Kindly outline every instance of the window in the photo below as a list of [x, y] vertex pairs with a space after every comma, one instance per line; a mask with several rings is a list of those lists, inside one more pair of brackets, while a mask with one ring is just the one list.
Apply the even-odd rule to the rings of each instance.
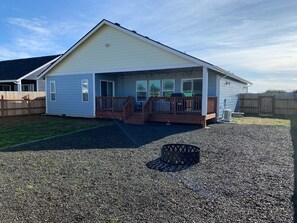
[[149, 96], [160, 96], [161, 94], [161, 87], [160, 80], [149, 80]]
[[0, 91], [11, 91], [11, 86], [9, 85], [0, 85]]
[[86, 79], [82, 80], [82, 100], [83, 102], [87, 102], [89, 100], [89, 96], [88, 91], [89, 91], [88, 86], [88, 81], [89, 80]]
[[170, 97], [173, 92], [174, 94], [175, 90], [175, 80], [173, 79], [166, 79], [162, 80], [162, 87], [163, 97]]
[[201, 96], [202, 94], [202, 79], [184, 79], [186, 80], [182, 80], [182, 94], [183, 92], [185, 96]]
[[55, 101], [56, 99], [56, 90], [55, 81], [50, 81], [50, 99], [51, 101]]
[[147, 81], [145, 80], [138, 80], [140, 81], [136, 81], [136, 93], [137, 101], [146, 101], [147, 99]]
[[22, 84], [21, 89], [22, 87], [22, 91], [34, 91], [34, 84]]

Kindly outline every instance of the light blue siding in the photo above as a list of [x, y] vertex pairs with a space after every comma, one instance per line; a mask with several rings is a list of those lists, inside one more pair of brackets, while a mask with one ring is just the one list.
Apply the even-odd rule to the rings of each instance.
[[[48, 76], [47, 75], [46, 84], [48, 91], [46, 92], [47, 104], [47, 114], [54, 115], [62, 115], [84, 117], [94, 117], [95, 105], [94, 105], [93, 82], [93, 74], [76, 74], [74, 75]], [[82, 97], [82, 79], [88, 79], [89, 99], [87, 102], [83, 102]], [[49, 89], [50, 81], [55, 81], [56, 85], [56, 101], [50, 101], [50, 93]]]
[[241, 93], [247, 93], [248, 89], [247, 88], [247, 84], [241, 83], [232, 79], [228, 78], [221, 78], [220, 81], [220, 86], [219, 105], [219, 117], [223, 117], [223, 110], [226, 109], [231, 109], [231, 111], [237, 111], [238, 103], [238, 95]]

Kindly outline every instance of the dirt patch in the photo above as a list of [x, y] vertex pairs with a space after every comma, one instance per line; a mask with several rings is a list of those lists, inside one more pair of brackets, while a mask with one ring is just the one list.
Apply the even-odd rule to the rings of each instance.
[[[61, 144], [55, 144], [60, 150], [38, 149], [36, 144], [31, 145], [37, 151], [30, 151], [30, 145], [14, 150], [18, 152], [2, 152], [0, 158], [0, 222], [293, 222], [293, 210], [290, 199], [293, 193], [293, 148], [289, 128], [273, 126], [213, 124], [210, 129], [201, 129], [180, 125], [155, 125], [137, 126], [120, 124], [117, 128], [122, 134], [98, 130], [97, 144], [90, 144], [85, 148], [70, 149], [76, 144], [66, 138], [59, 138]], [[201, 163], [176, 172], [161, 172], [147, 168], [145, 164], [159, 157], [161, 145], [168, 143], [188, 143], [201, 147]], [[114, 144], [118, 146], [111, 149], [99, 149], [107, 147], [109, 138], [113, 138]], [[78, 143], [82, 138], [74, 137], [71, 139]], [[124, 147], [119, 146], [121, 141], [125, 142]], [[93, 131], [92, 136], [97, 135]], [[63, 150], [63, 146], [68, 148]]]

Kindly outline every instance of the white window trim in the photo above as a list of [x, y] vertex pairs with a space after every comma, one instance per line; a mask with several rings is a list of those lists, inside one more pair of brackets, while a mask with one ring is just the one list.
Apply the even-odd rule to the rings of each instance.
[[[88, 103], [89, 101], [89, 83], [88, 79], [82, 79], [81, 82], [81, 90], [82, 102], [84, 103]], [[83, 94], [84, 94], [83, 91], [83, 84], [86, 80], [87, 86], [87, 92], [88, 96], [86, 101], [84, 101]]]
[[[136, 98], [136, 101], [139, 102], [143, 102], [147, 101], [148, 97], [148, 80], [136, 80], [135, 84], [136, 86], [135, 85], [136, 89], [136, 96], [135, 94]], [[137, 82], [140, 81], [146, 81], [146, 91], [137, 91]], [[146, 92], [146, 100], [144, 101], [139, 101], [137, 96], [137, 92]]]
[[[50, 101], [55, 102], [56, 100], [56, 81], [50, 81], [50, 87], [49, 85], [50, 89]], [[55, 100], [52, 100], [52, 99], [51, 95], [54, 94], [55, 94]], [[51, 89], [52, 83], [54, 84], [54, 91], [52, 91], [52, 87]]]
[[183, 93], [183, 81], [187, 80], [191, 80], [191, 89], [193, 89], [193, 80], [202, 80], [202, 86], [203, 84], [203, 78], [184, 78], [186, 79], [181, 79], [181, 93]]
[[173, 88], [173, 93], [175, 93], [176, 85], [175, 87], [176, 83], [176, 80], [174, 79], [162, 79], [161, 82], [162, 86], [161, 87], [161, 92], [162, 90], [161, 95], [162, 97], [164, 92], [168, 92], [168, 90], [164, 91], [163, 81], [164, 83], [164, 81], [173, 80], [174, 85]]

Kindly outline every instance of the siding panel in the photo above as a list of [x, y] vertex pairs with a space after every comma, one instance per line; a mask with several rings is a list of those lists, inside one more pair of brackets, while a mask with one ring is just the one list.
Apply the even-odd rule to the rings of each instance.
[[243, 93], [247, 93], [248, 89], [247, 90], [247, 85], [233, 80], [228, 78], [222, 78], [220, 81], [220, 87], [219, 106], [219, 117], [223, 117], [223, 110], [226, 109], [231, 109], [232, 111], [236, 111], [238, 107], [239, 99], [239, 94]]
[[62, 61], [54, 69], [50, 71], [49, 75], [54, 74], [78, 73], [91, 72], [98, 73], [114, 71], [145, 70], [152, 67], [165, 68], [184, 67], [197, 66], [197, 65], [183, 58], [177, 56], [164, 50], [143, 41], [106, 25], [104, 25], [95, 33]]
[[[51, 115], [60, 115], [64, 114], [70, 116], [89, 117], [93, 117], [95, 108], [93, 104], [94, 95], [93, 94], [93, 74], [82, 74], [78, 75], [48, 76], [46, 81], [47, 89], [49, 89], [50, 81], [56, 81], [56, 101], [50, 101], [50, 92], [49, 90], [46, 92], [47, 100], [47, 113]], [[82, 79], [88, 79], [89, 95], [89, 102], [82, 102], [82, 93], [81, 87]]]

